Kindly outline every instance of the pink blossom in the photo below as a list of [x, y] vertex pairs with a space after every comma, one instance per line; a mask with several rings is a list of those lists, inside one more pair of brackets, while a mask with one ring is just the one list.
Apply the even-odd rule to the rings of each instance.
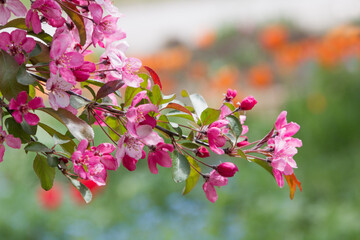
[[2, 163], [5, 150], [4, 143], [5, 141], [7, 145], [12, 148], [19, 149], [21, 148], [21, 141], [19, 138], [15, 138], [13, 135], [9, 134], [8, 134], [4, 131], [2, 126], [0, 126], [0, 163], [1, 161]]
[[25, 6], [18, 0], [1, 0], [0, 3], [0, 25], [5, 25], [8, 21], [11, 15], [11, 11], [15, 16], [25, 16], [27, 10]]
[[146, 91], [142, 91], [137, 94], [134, 98], [131, 105], [128, 110], [126, 114], [128, 121], [126, 126], [130, 134], [135, 137], [144, 138], [150, 134], [152, 130], [156, 125], [156, 120], [147, 113], [152, 112], [158, 112], [157, 108], [154, 104], [148, 103], [150, 104], [144, 104], [136, 106], [140, 101], [146, 97]]
[[36, 34], [40, 33], [41, 31], [41, 23], [40, 18], [38, 12], [40, 12], [43, 16], [43, 17], [47, 22], [50, 25], [57, 28], [63, 26], [65, 22], [65, 20], [61, 15], [62, 11], [61, 8], [57, 2], [53, 0], [36, 0], [36, 1], [32, 3], [31, 8], [28, 12], [26, 16], [25, 21], [27, 27], [30, 28], [30, 23], [33, 30]]
[[227, 177], [222, 176], [215, 170], [213, 170], [207, 178], [204, 184], [203, 185], [203, 189], [205, 193], [208, 200], [213, 203], [217, 200], [218, 197], [216, 191], [215, 186], [217, 186], [219, 187], [227, 185], [228, 181]]
[[9, 104], [9, 110], [13, 110], [12, 115], [16, 121], [16, 122], [21, 123], [23, 120], [23, 116], [25, 120], [29, 125], [37, 125], [39, 121], [39, 117], [38, 116], [34, 114], [29, 112], [29, 109], [34, 110], [38, 108], [45, 107], [43, 103], [43, 99], [39, 97], [36, 97], [27, 103], [26, 104], [28, 96], [26, 92], [22, 90], [18, 95], [16, 99], [12, 98]]
[[101, 158], [98, 154], [97, 156], [93, 150], [87, 149], [88, 144], [88, 140], [84, 139], [79, 143], [77, 150], [73, 153], [71, 158], [73, 162], [74, 172], [79, 175], [79, 177], [86, 180], [88, 179], [94, 181], [97, 185], [102, 186], [106, 184], [107, 172], [105, 167], [103, 163], [101, 163]]
[[279, 116], [275, 124], [276, 132], [276, 136], [268, 140], [268, 145], [272, 152], [271, 165], [273, 169], [274, 176], [279, 186], [282, 187], [283, 185], [283, 175], [293, 175], [293, 168], [297, 168], [297, 165], [293, 157], [297, 152], [297, 147], [302, 147], [302, 141], [297, 138], [291, 138], [301, 127], [297, 124], [292, 122], [288, 123], [286, 119], [287, 112], [283, 111]]
[[143, 81], [137, 74], [142, 64], [140, 60], [135, 58], [126, 58], [125, 53], [129, 45], [125, 42], [114, 42], [106, 47], [106, 52], [102, 55], [101, 59], [109, 64], [101, 66], [101, 69], [114, 69], [117, 71], [111, 71], [111, 75], [116, 79], [122, 79], [126, 85], [131, 87], [138, 88]]
[[92, 41], [95, 48], [97, 43], [98, 45], [104, 48], [105, 46], [103, 42], [104, 38], [109, 39], [111, 39], [111, 43], [113, 41], [117, 41], [125, 38], [126, 36], [124, 32], [117, 28], [117, 22], [119, 18], [111, 15], [108, 15], [104, 17], [102, 17], [103, 13], [103, 11], [100, 5], [98, 4], [90, 4], [88, 8], [93, 18], [95, 24], [94, 29], [92, 35]]
[[100, 5], [109, 13], [113, 16], [121, 17], [119, 16], [123, 15], [119, 13], [118, 8], [113, 5], [111, 0], [95, 0], [96, 3]]
[[298, 124], [293, 122], [287, 123], [286, 117], [287, 113], [286, 111], [282, 111], [278, 117], [275, 123], [275, 127], [280, 136], [285, 137], [290, 137], [297, 133], [299, 131], [300, 127]]
[[297, 147], [302, 147], [302, 143], [300, 139], [288, 137], [284, 138], [280, 137], [282, 136], [277, 136], [273, 138], [268, 140], [268, 146], [272, 149], [273, 149], [272, 159], [271, 163], [272, 167], [278, 170], [286, 175], [291, 175], [293, 172], [293, 168], [297, 168], [297, 165], [293, 158], [293, 157], [297, 152], [296, 146]]
[[96, 67], [94, 63], [88, 61], [84, 61], [82, 65], [73, 69], [73, 74], [75, 77], [77, 82], [82, 82], [88, 80], [90, 76], [90, 73], [95, 71], [96, 69]]
[[237, 93], [237, 91], [235, 90], [233, 90], [229, 88], [227, 91], [224, 101], [226, 102], [230, 102], [236, 97]]
[[154, 146], [150, 151], [148, 155], [148, 165], [151, 173], [156, 174], [158, 174], [157, 164], [158, 164], [163, 167], [170, 168], [172, 165], [172, 161], [170, 157], [169, 152], [173, 152], [174, 148], [173, 145], [161, 142]]
[[120, 139], [118, 142], [118, 148], [115, 154], [118, 164], [119, 166], [122, 162], [124, 166], [124, 167], [128, 169], [129, 171], [133, 171], [136, 169], [136, 165], [137, 161], [141, 158], [145, 158], [146, 154], [144, 150], [143, 151], [144, 144], [137, 139], [128, 134], [124, 134]]
[[226, 141], [224, 134], [228, 132], [227, 124], [229, 123], [228, 120], [219, 120], [214, 122], [210, 125], [208, 130], [207, 133], [209, 144], [210, 149], [214, 152], [220, 155], [225, 153], [224, 152], [221, 148], [225, 145]]
[[253, 96], [249, 96], [245, 98], [244, 98], [240, 104], [240, 106], [241, 110], [250, 110], [256, 105], [257, 101]]
[[50, 52], [50, 56], [53, 61], [50, 62], [50, 69], [51, 73], [55, 74], [60, 73], [61, 77], [71, 84], [76, 84], [76, 78], [70, 68], [75, 68], [79, 67], [84, 64], [84, 59], [83, 55], [77, 52], [66, 52], [67, 48], [72, 44], [72, 40], [70, 36], [66, 34], [60, 34], [57, 38], [53, 40], [52, 45]]
[[238, 170], [237, 166], [234, 163], [230, 162], [226, 162], [219, 164], [216, 169], [221, 176], [226, 177], [233, 177]]
[[209, 152], [207, 148], [203, 146], [200, 146], [196, 151], [196, 156], [203, 158], [209, 157], [210, 156]]
[[73, 85], [64, 80], [64, 79], [57, 74], [51, 74], [51, 77], [47, 80], [46, 85], [46, 89], [50, 91], [49, 96], [49, 102], [51, 106], [54, 110], [58, 110], [59, 106], [61, 108], [66, 108], [70, 103], [70, 95], [65, 91], [69, 91], [73, 86]]
[[116, 170], [118, 167], [119, 166], [116, 160], [110, 153], [112, 153], [116, 148], [113, 144], [109, 143], [103, 143], [95, 147], [96, 146], [91, 147], [91, 151], [95, 152], [94, 153], [94, 156], [98, 156], [100, 157], [100, 161], [104, 166], [107, 170]]
[[26, 37], [27, 32], [23, 30], [15, 29], [17, 30], [12, 31], [11, 34], [4, 32], [0, 33], [0, 48], [9, 53], [12, 57], [13, 55], [15, 59], [19, 65], [23, 64], [25, 61], [25, 57], [24, 52], [29, 53], [34, 49], [36, 44], [34, 39]]

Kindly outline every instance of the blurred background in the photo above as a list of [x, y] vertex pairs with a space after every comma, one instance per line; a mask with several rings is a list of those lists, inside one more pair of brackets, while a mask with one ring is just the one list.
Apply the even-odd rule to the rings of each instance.
[[[64, 177], [57, 173], [55, 186], [48, 192], [41, 190], [38, 180], [32, 169], [33, 154], [26, 156], [10, 148], [6, 150], [4, 160], [0, 166], [0, 239], [286, 239], [360, 239], [359, 147], [360, 95], [360, 2], [353, 0], [334, 1], [324, 0], [284, 1], [248, 0], [191, 0], [117, 0], [116, 4], [125, 16], [119, 22], [127, 33], [130, 47], [127, 55], [140, 58], [144, 64], [156, 70], [161, 78], [165, 94], [178, 93], [183, 89], [202, 94], [212, 107], [219, 107], [224, 94], [229, 87], [238, 90], [238, 100], [252, 94], [259, 102], [247, 116], [247, 123], [250, 129], [248, 136], [251, 141], [262, 137], [270, 130], [279, 113], [283, 110], [288, 110], [288, 120], [299, 123], [302, 127], [296, 137], [302, 139], [303, 146], [295, 157], [299, 167], [295, 172], [303, 187], [303, 192], [296, 191], [294, 200], [290, 200], [288, 186], [279, 189], [273, 178], [260, 167], [242, 160], [232, 159], [239, 166], [239, 173], [229, 181], [228, 185], [218, 190], [219, 198], [214, 205], [206, 199], [201, 187], [202, 181], [189, 195], [181, 196], [183, 184], [174, 184], [169, 169], [160, 169], [159, 175], [152, 175], [148, 170], [146, 161], [139, 161], [138, 169], [131, 173], [122, 168], [111, 174], [106, 188], [98, 188], [88, 183], [95, 195], [91, 204], [85, 205]], [[105, 140], [97, 128], [97, 145]]]

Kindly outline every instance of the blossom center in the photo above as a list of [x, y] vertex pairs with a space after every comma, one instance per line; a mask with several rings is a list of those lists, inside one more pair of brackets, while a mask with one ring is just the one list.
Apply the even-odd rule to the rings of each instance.
[[29, 109], [28, 105], [27, 104], [19, 106], [19, 111], [23, 114], [24, 114], [28, 113]]

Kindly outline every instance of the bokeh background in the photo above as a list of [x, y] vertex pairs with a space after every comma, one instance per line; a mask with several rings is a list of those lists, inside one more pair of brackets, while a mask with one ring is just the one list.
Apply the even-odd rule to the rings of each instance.
[[[109, 176], [108, 186], [100, 189], [90, 185], [95, 195], [91, 204], [85, 205], [64, 177], [57, 174], [54, 188], [49, 193], [41, 190], [38, 180], [32, 169], [33, 154], [26, 155], [8, 148], [0, 168], [0, 239], [295, 239], [360, 239], [360, 174], [359, 108], [360, 98], [360, 9], [359, 2], [354, 0], [336, 1], [296, 1], [196, 0], [174, 0], [130, 1], [115, 1], [125, 16], [119, 22], [127, 33], [130, 46], [128, 55], [137, 57], [157, 71], [164, 86], [164, 92], [168, 94], [175, 92], [179, 94], [182, 89], [202, 94], [212, 107], [218, 107], [228, 87], [238, 90], [238, 100], [248, 95], [253, 95], [260, 101], [253, 111], [248, 113], [249, 139], [255, 140], [263, 136], [272, 126], [278, 114], [285, 108], [288, 112], [288, 119], [301, 124], [301, 129], [296, 136], [303, 140], [303, 146], [295, 158], [299, 167], [295, 172], [303, 187], [303, 192], [296, 191], [294, 200], [290, 200], [288, 188], [279, 189], [272, 177], [258, 166], [245, 161], [235, 160], [239, 168], [239, 173], [229, 181], [228, 185], [218, 190], [219, 198], [215, 205], [206, 200], [200, 184], [188, 195], [181, 196], [183, 185], [174, 183], [169, 169], [160, 169], [160, 175], [152, 175], [147, 168], [146, 161], [140, 161], [136, 171], [130, 173], [122, 168]], [[106, 141], [97, 129], [97, 144]]]

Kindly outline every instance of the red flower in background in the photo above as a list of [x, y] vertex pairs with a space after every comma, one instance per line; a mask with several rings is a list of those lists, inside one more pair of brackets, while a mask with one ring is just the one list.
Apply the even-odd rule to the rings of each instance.
[[63, 193], [61, 188], [60, 185], [55, 183], [52, 188], [48, 191], [46, 191], [41, 188], [38, 189], [37, 195], [39, 204], [45, 209], [50, 210], [54, 210], [58, 208], [62, 203], [63, 198], [62, 200]]

